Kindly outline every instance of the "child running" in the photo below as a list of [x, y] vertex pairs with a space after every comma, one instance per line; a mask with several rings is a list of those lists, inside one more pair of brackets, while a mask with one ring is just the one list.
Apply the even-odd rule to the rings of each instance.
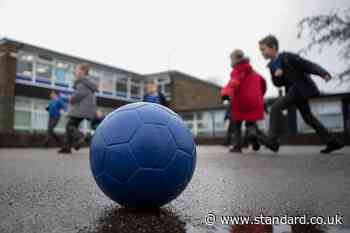
[[275, 120], [282, 110], [296, 106], [305, 122], [314, 129], [321, 139], [327, 146], [319, 152], [324, 153], [330, 153], [336, 150], [343, 148], [344, 144], [338, 141], [334, 135], [330, 133], [320, 121], [315, 117], [311, 111], [309, 101], [310, 98], [320, 95], [320, 92], [315, 83], [310, 76], [312, 74], [319, 76], [327, 82], [331, 79], [331, 75], [324, 69], [320, 66], [303, 58], [296, 54], [287, 52], [279, 53], [279, 41], [274, 35], [268, 35], [259, 42], [261, 52], [264, 58], [270, 61], [268, 67], [270, 70], [273, 84], [278, 87], [285, 87], [286, 91], [285, 95], [278, 98], [273, 104], [270, 111], [271, 117], [268, 145], [270, 149], [276, 152], [279, 150], [279, 145], [278, 124]]
[[260, 150], [260, 143], [265, 144], [264, 138], [266, 138], [262, 131], [259, 130], [256, 122], [264, 119], [264, 97], [266, 90], [266, 83], [262, 76], [253, 70], [248, 57], [245, 56], [243, 50], [237, 49], [230, 54], [232, 70], [230, 82], [223, 89], [221, 93], [224, 99], [231, 99], [231, 115], [235, 122], [235, 131], [236, 143], [230, 150], [231, 152], [240, 153], [242, 152], [243, 143], [242, 136], [242, 123], [245, 122], [247, 133], [247, 140], [253, 144], [253, 150]]
[[[253, 150], [259, 150], [260, 147], [259, 142], [259, 138], [262, 133], [258, 128], [256, 122], [264, 119], [264, 95], [266, 91], [266, 83], [262, 76], [255, 72], [250, 64], [249, 58], [247, 58], [242, 50], [236, 49], [231, 54], [231, 65], [232, 67], [231, 78], [226, 87], [224, 87], [221, 93], [223, 99], [231, 99], [231, 115], [235, 122], [235, 132], [236, 144], [231, 148], [231, 152], [241, 153], [243, 145], [242, 134], [242, 124], [244, 121], [246, 125], [247, 135], [249, 140], [253, 145]], [[260, 143], [264, 143], [262, 139]]]
[[75, 75], [76, 79], [74, 83], [74, 87], [75, 91], [70, 99], [69, 119], [66, 126], [65, 143], [59, 152], [67, 154], [71, 153], [71, 149], [73, 145], [76, 150], [80, 149], [81, 144], [84, 143], [84, 138], [82, 134], [79, 130], [79, 126], [81, 122], [85, 119], [92, 121], [96, 116], [96, 110], [97, 110], [95, 93], [98, 89], [96, 84], [90, 80], [89, 75], [90, 64], [81, 64], [76, 67], [75, 71]]

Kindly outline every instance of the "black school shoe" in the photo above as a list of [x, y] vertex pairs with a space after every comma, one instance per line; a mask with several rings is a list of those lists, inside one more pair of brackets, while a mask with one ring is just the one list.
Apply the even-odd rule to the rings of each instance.
[[344, 146], [344, 144], [339, 142], [340, 141], [335, 140], [330, 142], [325, 146], [327, 147], [319, 152], [322, 154], [328, 154], [334, 151], [342, 149]]
[[72, 153], [71, 149], [65, 148], [61, 148], [58, 152], [58, 153], [63, 154], [71, 154]]
[[265, 146], [272, 151], [276, 153], [278, 152], [280, 147], [280, 143], [278, 139], [268, 138], [265, 143]]
[[242, 153], [242, 151], [241, 147], [240, 147], [236, 145], [230, 149], [230, 152], [233, 153]]
[[83, 146], [85, 142], [85, 138], [83, 137], [81, 137], [76, 143], [74, 146], [74, 149], [78, 151]]
[[254, 151], [259, 151], [260, 149], [260, 144], [256, 141], [258, 140], [254, 140], [252, 144], [252, 147]]

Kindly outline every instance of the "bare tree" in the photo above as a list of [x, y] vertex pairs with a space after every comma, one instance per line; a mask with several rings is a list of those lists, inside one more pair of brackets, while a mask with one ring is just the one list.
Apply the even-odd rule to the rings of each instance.
[[347, 64], [348, 68], [340, 72], [338, 75], [341, 81], [350, 81], [350, 7], [344, 10], [340, 11], [336, 11], [329, 14], [323, 14], [314, 16], [306, 17], [301, 20], [298, 25], [298, 38], [303, 37], [306, 33], [310, 38], [310, 40], [306, 47], [300, 51], [306, 53], [315, 48], [318, 48], [320, 52], [322, 51], [325, 46], [331, 46], [336, 45], [340, 47], [339, 57]]

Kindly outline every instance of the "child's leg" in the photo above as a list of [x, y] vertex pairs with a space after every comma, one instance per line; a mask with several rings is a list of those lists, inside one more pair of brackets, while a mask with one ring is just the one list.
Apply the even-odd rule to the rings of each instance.
[[56, 126], [58, 125], [59, 121], [60, 118], [56, 118], [51, 120], [49, 129], [51, 137], [55, 139], [56, 143], [60, 146], [61, 146], [61, 140], [57, 134], [55, 132], [55, 130], [54, 132]]
[[297, 101], [298, 95], [296, 94], [294, 89], [290, 89], [287, 94], [284, 96], [279, 97], [272, 105], [270, 111], [270, 124], [269, 135], [270, 139], [274, 140], [276, 142], [279, 137], [279, 136], [278, 132], [280, 127], [279, 123], [278, 118], [281, 113], [282, 110], [286, 109], [291, 106], [295, 105], [296, 101]]
[[234, 121], [235, 131], [235, 140], [234, 147], [241, 148], [242, 144], [242, 138], [241, 133], [242, 121]]
[[263, 132], [261, 130], [260, 131], [256, 122], [248, 122], [249, 125], [246, 127], [250, 130], [248, 130], [249, 135], [248, 133], [249, 140], [252, 145], [254, 151], [258, 151], [260, 149], [259, 136], [263, 134]]
[[234, 121], [230, 120], [229, 121], [229, 125], [226, 136], [225, 141], [223, 144], [224, 145], [231, 145], [232, 141], [232, 135], [234, 131], [235, 126]]
[[251, 142], [250, 141], [248, 135], [248, 130], [247, 130], [249, 123], [247, 122], [245, 122], [246, 129], [243, 137], [242, 138], [242, 148], [248, 148]]
[[297, 107], [300, 111], [301, 115], [305, 122], [306, 123], [313, 128], [321, 139], [323, 143], [324, 143], [328, 146], [325, 149], [321, 150], [321, 153], [329, 153], [340, 149], [344, 147], [344, 144], [338, 141], [336, 137], [331, 133], [328, 130], [313, 114], [311, 111], [310, 106], [308, 100], [304, 100], [297, 103]]
[[78, 129], [80, 124], [83, 119], [84, 118], [70, 117], [66, 126], [65, 144], [64, 147], [65, 148], [69, 150], [70, 150], [74, 142], [74, 140], [77, 134], [79, 134], [79, 130]]

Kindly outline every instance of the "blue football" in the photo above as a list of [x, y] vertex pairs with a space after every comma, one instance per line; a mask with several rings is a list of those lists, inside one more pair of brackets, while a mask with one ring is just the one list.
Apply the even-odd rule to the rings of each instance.
[[158, 104], [146, 103], [142, 102], [125, 105], [107, 115], [96, 131], [91, 144], [90, 153], [90, 162], [92, 173], [98, 186], [108, 197], [124, 207], [133, 208], [153, 208], [162, 206], [173, 200], [181, 194], [192, 178], [196, 164], [196, 146], [192, 135], [180, 117], [171, 110]]

